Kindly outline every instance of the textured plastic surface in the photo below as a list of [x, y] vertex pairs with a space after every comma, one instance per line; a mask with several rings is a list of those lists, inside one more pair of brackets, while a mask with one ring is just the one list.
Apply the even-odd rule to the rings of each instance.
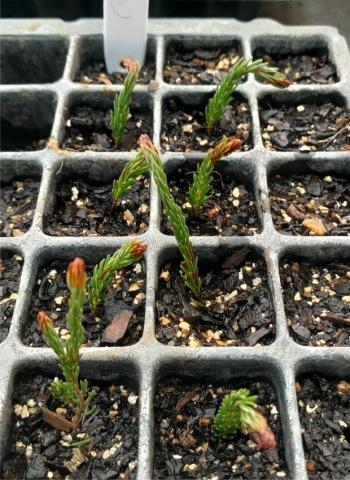
[[[209, 37], [212, 44], [220, 43], [223, 37], [240, 41], [245, 56], [250, 57], [254, 48], [264, 42], [278, 45], [281, 50], [294, 46], [300, 50], [311, 45], [326, 45], [338, 72], [339, 82], [333, 85], [294, 85], [282, 92], [270, 86], [257, 83], [252, 75], [237, 89], [249, 102], [253, 124], [253, 149], [247, 152], [235, 152], [226, 160], [232, 172], [241, 172], [253, 182], [262, 232], [250, 237], [195, 237], [192, 242], [200, 255], [215, 255], [219, 250], [247, 246], [259, 252], [267, 260], [269, 285], [276, 319], [276, 339], [271, 345], [262, 347], [196, 348], [167, 346], [159, 343], [155, 336], [155, 300], [160, 264], [177, 248], [174, 238], [160, 233], [160, 203], [153, 181], [151, 185], [150, 221], [148, 231], [139, 238], [148, 243], [146, 312], [143, 335], [138, 343], [130, 347], [88, 348], [83, 350], [82, 373], [91, 377], [109, 379], [128, 374], [138, 382], [140, 397], [138, 480], [152, 480], [153, 456], [153, 402], [156, 380], [170, 372], [209, 379], [217, 376], [224, 381], [234, 376], [262, 375], [272, 382], [277, 393], [290, 479], [307, 480], [295, 388], [295, 376], [308, 370], [337, 375], [350, 375], [350, 349], [342, 347], [315, 348], [298, 345], [288, 334], [279, 275], [279, 264], [285, 256], [323, 261], [350, 258], [350, 237], [293, 237], [280, 234], [274, 228], [268, 202], [268, 174], [285, 166], [300, 173], [309, 168], [317, 172], [350, 172], [350, 152], [320, 152], [309, 154], [270, 151], [264, 148], [261, 136], [258, 111], [258, 101], [269, 94], [287, 102], [302, 102], [310, 98], [327, 99], [337, 97], [348, 107], [350, 96], [350, 56], [345, 42], [335, 29], [326, 27], [288, 27], [263, 19], [241, 24], [234, 20], [158, 20], [149, 22], [149, 32], [155, 47], [157, 91], [149, 92], [147, 85], [138, 85], [135, 90], [153, 106], [154, 141], [159, 147], [163, 98], [174, 94], [188, 101], [193, 95], [214, 92], [215, 86], [178, 86], [164, 83], [162, 76], [165, 51], [168, 40], [175, 36], [188, 44], [201, 45], [203, 35]], [[3, 35], [26, 36], [29, 40], [41, 37], [48, 40], [57, 36], [70, 43], [63, 74], [55, 83], [1, 85], [0, 92], [10, 105], [16, 103], [16, 98], [29, 98], [35, 106], [48, 98], [54, 107], [42, 108], [42, 122], [45, 128], [52, 128], [50, 141], [44, 150], [32, 152], [4, 152], [0, 154], [1, 170], [8, 180], [18, 174], [28, 174], [31, 169], [42, 172], [40, 191], [33, 222], [29, 231], [21, 237], [0, 239], [0, 247], [23, 255], [24, 263], [18, 296], [8, 337], [0, 346], [0, 425], [1, 455], [7, 446], [11, 413], [11, 397], [15, 372], [26, 367], [39, 367], [55, 372], [56, 360], [50, 349], [25, 347], [21, 341], [21, 327], [27, 320], [31, 294], [38, 267], [50, 259], [60, 258], [68, 261], [78, 254], [88, 261], [94, 261], [127, 241], [126, 237], [51, 237], [43, 233], [43, 216], [53, 202], [57, 173], [64, 167], [76, 169], [98, 179], [103, 178], [112, 166], [123, 164], [135, 154], [131, 153], [62, 152], [58, 147], [64, 133], [66, 114], [73, 98], [85, 99], [87, 94], [100, 98], [120, 90], [121, 86], [82, 85], [73, 81], [80, 64], [83, 41], [89, 41], [91, 45], [102, 40], [102, 22], [97, 20], [65, 23], [59, 20], [45, 21], [5, 21], [1, 23]], [[162, 156], [167, 167], [184, 162], [188, 158], [201, 159], [202, 153], [185, 154], [168, 152]], [[22, 118], [30, 118], [31, 108]]]

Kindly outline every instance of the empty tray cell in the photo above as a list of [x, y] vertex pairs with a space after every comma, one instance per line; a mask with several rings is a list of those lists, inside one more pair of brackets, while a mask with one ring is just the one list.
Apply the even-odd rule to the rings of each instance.
[[333, 84], [339, 80], [337, 74], [336, 68], [330, 58], [328, 46], [326, 41], [319, 37], [305, 37], [301, 38], [286, 36], [275, 36], [273, 37], [262, 37], [254, 39], [253, 45], [254, 51], [254, 59], [262, 59], [270, 65], [277, 68], [283, 73], [294, 83], [307, 84]]
[[288, 235], [313, 235], [350, 236], [350, 176], [333, 173], [327, 173], [305, 172], [305, 165], [300, 163], [298, 170], [291, 174], [285, 166], [281, 168], [281, 172], [271, 177], [269, 183], [269, 197], [274, 225], [279, 232]]
[[56, 36], [8, 36], [0, 38], [1, 80], [1, 84], [38, 84], [55, 82], [62, 77], [68, 48], [68, 38]]
[[[217, 235], [221, 236], [250, 235], [260, 232], [260, 222], [257, 214], [253, 186], [250, 179], [254, 176], [252, 171], [243, 164], [235, 165], [230, 161], [221, 160], [213, 172], [213, 195], [205, 204], [198, 214], [193, 213], [188, 197], [189, 189], [193, 183], [193, 176], [196, 169], [197, 162], [189, 161], [185, 163], [181, 162], [177, 163], [172, 158], [169, 163], [168, 182], [173, 195], [177, 203], [183, 209], [191, 235]], [[163, 211], [161, 227], [162, 232], [169, 235], [174, 235]]]
[[318, 346], [350, 346], [350, 323], [349, 319], [350, 309], [350, 263], [346, 260], [335, 260], [331, 262], [319, 264], [296, 260], [284, 260], [280, 268], [281, 282], [283, 290], [285, 311], [290, 334], [296, 342], [303, 345]]
[[[69, 423], [72, 411], [67, 405], [53, 398], [49, 388], [55, 376], [36, 370], [34, 371], [20, 371], [15, 378], [12, 401], [13, 420], [10, 439], [2, 466], [3, 478], [25, 478], [40, 479], [47, 478], [64, 479], [72, 475], [80, 475], [84, 478], [102, 478], [106, 472], [113, 472], [114, 478], [136, 478], [138, 415], [138, 397], [136, 387], [119, 384], [121, 380], [104, 382], [99, 380], [89, 379], [90, 388], [95, 390], [96, 394], [91, 402], [96, 408], [96, 413], [86, 417], [83, 423], [81, 437], [55, 429], [43, 420], [41, 407], [48, 409], [55, 414], [59, 413]], [[74, 443], [90, 436], [93, 443], [83, 450], [74, 448]]]
[[[185, 478], [202, 479], [227, 478], [258, 479], [267, 478], [281, 478], [287, 476], [287, 467], [284, 455], [282, 431], [276, 395], [271, 385], [265, 381], [244, 378], [244, 377], [218, 384], [212, 384], [208, 381], [201, 381], [171, 377], [158, 382], [154, 405], [155, 427], [155, 440], [154, 479]], [[213, 433], [213, 421], [224, 397], [232, 391], [241, 388], [248, 388], [251, 394], [257, 396], [257, 403], [269, 426], [275, 435], [277, 447], [269, 449], [262, 449], [254, 441], [251, 435], [243, 435], [240, 431], [230, 439], [220, 441]]]
[[323, 96], [317, 93], [306, 95], [299, 93], [290, 94], [284, 92], [279, 94], [265, 96], [260, 103], [260, 111], [261, 131], [265, 147], [270, 150], [291, 151], [298, 150], [302, 152], [348, 150], [350, 143], [350, 110], [346, 107], [343, 97], [337, 94]]
[[224, 135], [229, 136], [235, 136], [242, 139], [242, 150], [248, 150], [252, 148], [251, 127], [251, 116], [249, 106], [247, 101], [241, 94], [235, 93], [233, 101], [226, 111], [220, 122], [215, 126], [213, 131], [209, 134], [206, 124], [205, 115], [205, 108], [212, 95], [211, 94], [186, 94], [166, 97], [163, 103], [163, 110], [161, 136], [161, 144], [163, 149], [167, 151], [178, 151], [182, 152], [201, 151], [206, 151], [220, 141]]
[[131, 187], [128, 192], [114, 203], [112, 201], [112, 190], [113, 180], [118, 178], [125, 162], [94, 161], [89, 160], [86, 162], [74, 161], [70, 163], [66, 162], [59, 174], [55, 176], [56, 184], [54, 202], [49, 204], [45, 216], [45, 233], [55, 236], [105, 236], [109, 235], [122, 236], [133, 234], [142, 234], [147, 230], [149, 222], [150, 179], [148, 175], [141, 175]]
[[0, 197], [1, 201], [0, 206], [0, 237], [20, 236], [27, 232], [31, 226], [35, 211], [40, 184], [41, 174], [41, 169], [37, 163], [24, 161], [19, 163], [9, 160], [4, 160], [0, 165]]
[[173, 84], [191, 85], [202, 84], [214, 84], [218, 85], [227, 71], [234, 65], [242, 54], [242, 48], [240, 43], [237, 39], [228, 37], [217, 37], [207, 36], [193, 37], [187, 36], [167, 37], [166, 56], [163, 74], [165, 82]]
[[56, 97], [50, 92], [37, 92], [29, 91], [2, 93], [0, 98], [1, 104], [1, 150], [6, 151], [25, 151], [40, 150], [46, 147], [47, 141], [50, 136], [55, 111]]
[[134, 93], [131, 105], [131, 116], [126, 126], [126, 131], [118, 148], [114, 143], [110, 126], [111, 116], [115, 94], [112, 92], [102, 92], [98, 94], [90, 92], [90, 93], [73, 94], [70, 99], [67, 115], [65, 132], [61, 147], [64, 149], [79, 151], [92, 150], [101, 152], [106, 151], [124, 150], [122, 151], [136, 150], [138, 146], [138, 140], [141, 134], [147, 134], [152, 137], [153, 133], [153, 127], [152, 98], [148, 95]]
[[199, 271], [202, 282], [201, 294], [199, 299], [206, 307], [194, 306], [191, 296], [180, 275], [180, 264], [178, 259], [168, 254], [162, 263], [159, 273], [157, 301], [157, 317], [156, 336], [160, 342], [172, 346], [217, 346], [221, 347], [236, 346], [259, 346], [271, 344], [275, 337], [275, 319], [269, 291], [266, 265], [261, 256], [246, 247], [228, 250], [221, 247], [216, 250], [202, 250], [199, 256]]
[[[94, 36], [87, 36], [81, 37], [79, 64], [76, 72], [74, 72], [74, 81], [86, 84], [99, 84], [106, 85], [123, 83], [125, 77], [125, 73], [116, 72], [108, 74], [105, 65], [103, 47], [103, 39], [102, 35], [96, 35]], [[148, 39], [145, 62], [140, 71], [138, 83], [143, 84], [148, 84], [155, 76], [155, 49], [156, 51], [155, 39], [152, 37]]]
[[350, 436], [350, 377], [344, 378], [325, 377], [314, 373], [300, 376], [296, 385], [299, 407], [299, 412], [301, 424], [307, 472], [310, 479], [346, 479], [350, 470], [350, 458], [349, 454]]
[[[109, 287], [105, 298], [93, 314], [87, 301], [84, 310], [83, 324], [85, 333], [83, 346], [122, 346], [135, 344], [141, 336], [143, 329], [146, 282], [145, 278], [145, 262], [141, 261], [120, 271], [116, 271], [112, 283]], [[65, 339], [68, 334], [65, 322], [65, 316], [67, 311], [68, 291], [66, 284], [66, 269], [69, 263], [73, 258], [62, 260], [52, 260], [40, 267], [37, 273], [27, 320], [23, 330], [23, 340], [26, 345], [33, 346], [44, 346], [45, 344], [36, 319], [37, 313], [41, 310], [46, 311], [51, 318], [61, 338]], [[90, 278], [94, 267], [105, 256], [95, 255], [95, 261], [87, 264], [86, 269]], [[106, 253], [113, 254], [114, 250]]]
[[2, 249], [0, 261], [0, 343], [5, 340], [10, 327], [13, 312], [17, 297], [19, 283], [22, 269], [23, 259], [21, 255]]

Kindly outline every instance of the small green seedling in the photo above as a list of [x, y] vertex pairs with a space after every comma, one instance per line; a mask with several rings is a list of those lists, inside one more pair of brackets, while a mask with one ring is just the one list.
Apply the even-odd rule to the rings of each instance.
[[105, 297], [107, 290], [113, 279], [113, 276], [116, 271], [126, 267], [140, 260], [144, 255], [147, 249], [147, 245], [136, 240], [132, 240], [123, 246], [112, 255], [109, 255], [103, 259], [102, 259], [100, 263], [94, 267], [93, 273], [88, 284], [88, 296], [90, 307], [92, 312], [95, 312], [97, 307], [102, 303]]
[[263, 449], [276, 448], [276, 441], [274, 433], [270, 429], [264, 416], [258, 411], [258, 407], [256, 403], [257, 396], [251, 395], [248, 389], [243, 388], [238, 390], [234, 390], [229, 394], [225, 396], [214, 419], [213, 429], [215, 436], [221, 439], [227, 439], [231, 438], [239, 431], [251, 434], [254, 441]]
[[[77, 432], [82, 419], [93, 412], [89, 407], [90, 403], [95, 395], [95, 391], [89, 389], [87, 380], [79, 380], [79, 373], [80, 347], [83, 340], [84, 332], [82, 322], [84, 304], [86, 300], [86, 289], [87, 279], [84, 260], [77, 258], [67, 266], [67, 285], [70, 292], [70, 297], [68, 303], [68, 312], [66, 316], [66, 323], [69, 334], [67, 341], [63, 342], [59, 337], [50, 318], [44, 311], [40, 311], [37, 316], [39, 325], [46, 341], [58, 357], [59, 361], [59, 367], [65, 380], [56, 380], [49, 386], [53, 396], [64, 403], [72, 409], [74, 416], [71, 422]], [[94, 312], [99, 304], [103, 301], [115, 271], [126, 267], [142, 258], [147, 248], [146, 244], [133, 239], [111, 255], [109, 255], [96, 265], [88, 285], [88, 297], [91, 309]], [[84, 444], [91, 440], [87, 436], [84, 440]]]
[[209, 131], [213, 129], [216, 123], [218, 123], [224, 114], [226, 108], [231, 102], [233, 98], [233, 94], [240, 80], [249, 73], [255, 73], [256, 77], [281, 88], [289, 87], [290, 82], [285, 75], [281, 73], [275, 68], [267, 66], [268, 64], [259, 59], [254, 61], [250, 59], [248, 60], [242, 57], [234, 65], [226, 74], [223, 78], [214, 95], [209, 101], [205, 110], [206, 123]]
[[189, 190], [188, 201], [192, 208], [192, 213], [197, 216], [207, 201], [211, 198], [213, 191], [213, 174], [215, 166], [221, 158], [240, 148], [241, 140], [234, 138], [228, 138], [224, 137], [214, 148], [210, 150], [197, 167], [197, 171], [194, 173], [193, 182]]
[[129, 189], [135, 182], [139, 176], [147, 172], [148, 166], [146, 161], [142, 152], [139, 152], [135, 157], [126, 164], [121, 173], [118, 180], [114, 180], [112, 188], [112, 204], [115, 205], [119, 198], [126, 194]]
[[170, 223], [179, 247], [180, 252], [183, 258], [181, 265], [181, 274], [185, 284], [197, 298], [199, 297], [201, 289], [201, 281], [198, 270], [198, 259], [193, 249], [190, 239], [190, 235], [182, 209], [176, 203], [173, 196], [170, 191], [168, 184], [166, 175], [164, 171], [162, 162], [157, 149], [147, 135], [141, 135], [140, 140], [141, 151], [146, 159], [149, 169], [153, 174], [163, 206]]
[[70, 336], [66, 342], [61, 341], [55, 329], [51, 320], [45, 312], [41, 311], [38, 314], [38, 322], [44, 337], [47, 343], [53, 350], [58, 357], [59, 361], [59, 367], [64, 377], [64, 380], [56, 380], [49, 386], [53, 396], [71, 408], [74, 414], [72, 423], [77, 431], [83, 418], [92, 413], [92, 411], [89, 406], [95, 394], [95, 390], [89, 390], [89, 388], [87, 380], [79, 380], [79, 373], [80, 347], [83, 340], [84, 331], [82, 324], [82, 308], [86, 299], [86, 280], [85, 263], [81, 258], [77, 258], [69, 264], [67, 271], [67, 283], [70, 293], [70, 297], [68, 303], [68, 312], [66, 316], [66, 324]]
[[135, 59], [124, 59], [123, 65], [128, 71], [124, 83], [123, 88], [119, 94], [117, 94], [114, 100], [113, 109], [111, 117], [110, 127], [112, 131], [112, 135], [115, 145], [119, 145], [125, 132], [126, 125], [130, 114], [130, 105], [134, 88], [138, 79], [140, 69], [140, 65]]

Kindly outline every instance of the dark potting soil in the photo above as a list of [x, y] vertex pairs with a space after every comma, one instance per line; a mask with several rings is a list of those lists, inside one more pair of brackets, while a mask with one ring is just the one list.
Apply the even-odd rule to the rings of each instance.
[[23, 262], [23, 258], [17, 254], [7, 253], [2, 250], [0, 261], [0, 342], [4, 341], [8, 333], [11, 323], [12, 316], [16, 301], [22, 266]]
[[[83, 64], [74, 81], [86, 84], [100, 84], [105, 85], [122, 84], [126, 76], [126, 73], [114, 72], [110, 74], [107, 73], [106, 66], [104, 61], [94, 61], [89, 63]], [[138, 82], [140, 84], [148, 84], [155, 76], [155, 63], [146, 59], [146, 63], [140, 70]]]
[[[250, 188], [235, 180], [233, 176], [226, 173], [215, 172], [214, 176], [213, 189], [214, 193], [212, 198], [204, 207], [200, 215], [196, 216], [192, 215], [188, 209], [183, 208], [191, 235], [217, 235], [222, 236], [245, 235], [252, 235], [260, 231], [260, 225], [255, 206], [254, 195]], [[189, 188], [193, 182], [193, 173], [197, 168], [193, 165], [185, 165], [178, 168], [168, 176], [169, 185], [173, 195], [178, 205], [182, 207], [188, 203], [187, 197]], [[173, 234], [167, 219], [163, 212], [162, 225], [162, 232], [171, 235]]]
[[[83, 326], [85, 331], [83, 346], [124, 346], [136, 343], [142, 334], [144, 319], [145, 289], [145, 263], [142, 261], [116, 273], [113, 282], [109, 289], [103, 304], [98, 308], [95, 314], [91, 313], [88, 302], [84, 306]], [[45, 310], [53, 321], [54, 326], [59, 328], [58, 333], [62, 339], [66, 339], [68, 334], [65, 322], [65, 316], [67, 312], [68, 290], [66, 284], [66, 268], [69, 262], [53, 261], [40, 270], [37, 276], [31, 301], [28, 317], [23, 334], [23, 340], [26, 345], [33, 346], [46, 346], [36, 319], [39, 310]], [[125, 334], [116, 342], [101, 339], [106, 327], [124, 310], [132, 311], [133, 315], [128, 324]], [[89, 277], [93, 268], [92, 264], [86, 266]]]
[[126, 132], [123, 137], [119, 146], [115, 147], [110, 127], [111, 110], [91, 107], [86, 105], [77, 105], [72, 108], [68, 119], [66, 122], [66, 129], [61, 148], [79, 151], [91, 150], [96, 151], [137, 150], [138, 146], [138, 140], [141, 134], [147, 134], [152, 137], [153, 133], [152, 120], [152, 114], [145, 109], [141, 110], [131, 108], [131, 117], [126, 126]]
[[[245, 479], [254, 480], [287, 478], [287, 467], [284, 457], [282, 432], [278, 414], [277, 398], [271, 386], [264, 382], [240, 380], [219, 387], [204, 383], [190, 383], [176, 379], [172, 379], [158, 385], [154, 407], [155, 419], [155, 455], [154, 478], [170, 480], [185, 479]], [[213, 419], [225, 395], [229, 394], [231, 389], [249, 388], [252, 394], [258, 395], [257, 402], [267, 419], [268, 424], [276, 436], [277, 449], [261, 450], [247, 435], [239, 433], [230, 440], [221, 442], [215, 439], [212, 430]]]
[[46, 217], [45, 224], [45, 232], [50, 235], [59, 236], [65, 235], [70, 236], [82, 236], [111, 235], [118, 236], [143, 233], [147, 230], [149, 221], [149, 178], [142, 176], [118, 202], [112, 209], [111, 199], [112, 183], [99, 183], [84, 181], [79, 179], [75, 180], [66, 178], [59, 182], [56, 191], [56, 200], [53, 212]]
[[282, 73], [286, 75], [288, 79], [294, 83], [298, 83], [311, 84], [315, 83], [320, 84], [332, 84], [338, 81], [338, 78], [335, 66], [329, 59], [327, 51], [324, 53], [310, 52], [302, 54], [284, 54], [267, 52], [263, 49], [257, 49], [254, 55], [254, 59], [262, 59], [270, 65], [270, 66], [275, 67]]
[[223, 136], [234, 136], [239, 137], [242, 141], [242, 145], [241, 149], [245, 151], [252, 148], [251, 127], [251, 117], [248, 105], [245, 101], [235, 100], [227, 109], [219, 124], [214, 128], [213, 132], [209, 135], [207, 130], [204, 111], [205, 105], [201, 108], [200, 106], [187, 105], [179, 99], [171, 98], [165, 101], [163, 112], [161, 138], [161, 142], [162, 148], [166, 151], [176, 151], [189, 152], [194, 150], [205, 151], [219, 142]]
[[34, 214], [40, 184], [40, 180], [31, 178], [27, 178], [20, 177], [8, 183], [1, 184], [0, 193], [1, 204], [0, 215], [0, 236], [5, 237], [18, 236], [22, 235], [30, 228]]
[[323, 151], [329, 151], [350, 150], [350, 111], [345, 107], [341, 107], [331, 103], [327, 103], [320, 105], [308, 103], [288, 106], [283, 104], [277, 106], [269, 105], [268, 102], [260, 106], [260, 114], [262, 134], [265, 147], [271, 150], [289, 151], [294, 150], [298, 150], [302, 152]]
[[133, 390], [119, 385], [90, 382], [90, 385], [97, 393], [92, 402], [96, 407], [96, 412], [85, 420], [80, 433], [91, 437], [93, 442], [78, 449], [70, 445], [80, 438], [55, 429], [43, 421], [40, 407], [45, 407], [62, 415], [67, 411], [66, 407], [52, 397], [48, 388], [53, 379], [47, 378], [39, 374], [26, 375], [16, 386], [13, 396], [14, 416], [10, 451], [3, 465], [1, 479], [6, 480], [14, 479], [41, 480], [49, 478], [56, 479], [73, 478], [77, 480], [111, 478], [123, 478], [134, 479], [136, 475], [138, 417], [137, 408], [137, 397]]
[[284, 302], [289, 332], [296, 342], [303, 345], [322, 346], [350, 346], [350, 263], [336, 262], [320, 266], [294, 262], [286, 262], [280, 269], [282, 286], [284, 293]]
[[173, 84], [191, 85], [204, 84], [214, 84], [218, 85], [227, 71], [236, 63], [240, 56], [236, 48], [201, 48], [185, 51], [176, 47], [175, 45], [170, 45], [167, 50], [164, 71], [163, 70], [164, 81]]
[[318, 232], [304, 226], [305, 219], [316, 219], [322, 223], [320, 232], [325, 235], [342, 236], [350, 235], [350, 177], [327, 175], [321, 176], [310, 174], [304, 175], [289, 175], [285, 176], [277, 175], [270, 180], [269, 189], [271, 210], [275, 227], [282, 233], [289, 235], [302, 235], [319, 234]]
[[339, 382], [333, 379], [321, 377], [317, 375], [310, 375], [301, 379], [297, 384], [300, 420], [303, 428], [302, 433], [306, 462], [309, 478], [317, 480], [344, 480], [348, 478], [350, 469], [350, 396], [337, 391], [337, 386]]
[[202, 282], [201, 300], [206, 307], [192, 306], [189, 292], [185, 288], [179, 272], [179, 261], [166, 262], [161, 269], [157, 302], [158, 320], [156, 330], [156, 335], [159, 341], [168, 345], [199, 346], [251, 346], [266, 345], [273, 342], [275, 335], [275, 321], [268, 288], [266, 272], [266, 266], [262, 259], [254, 257], [246, 247], [235, 251], [222, 262], [218, 261], [216, 267], [205, 269], [205, 265], [199, 266]]
[[[0, 145], [1, 151], [30, 151], [41, 150], [45, 148], [48, 142], [49, 136], [50, 136], [51, 126], [49, 125], [45, 128], [40, 129], [30, 126], [30, 120], [23, 120], [20, 126], [11, 124], [10, 122], [5, 119], [1, 118], [1, 134]], [[18, 105], [19, 110], [23, 109], [23, 105]], [[20, 127], [20, 136], [18, 133]]]

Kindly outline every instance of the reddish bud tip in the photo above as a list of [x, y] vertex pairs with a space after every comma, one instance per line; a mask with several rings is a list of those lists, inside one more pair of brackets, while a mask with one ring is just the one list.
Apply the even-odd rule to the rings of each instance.
[[155, 152], [156, 153], [158, 153], [158, 151], [154, 144], [152, 142], [150, 138], [147, 134], [142, 134], [140, 137], [138, 142], [141, 148], [146, 148], [151, 150]]
[[242, 143], [241, 139], [232, 137], [228, 140], [227, 151], [226, 155], [227, 154], [240, 149]]
[[133, 257], [138, 258], [142, 258], [144, 254], [147, 250], [147, 245], [144, 243], [136, 241], [133, 241], [131, 247], [131, 253]]
[[262, 449], [269, 449], [276, 448], [276, 441], [275, 436], [271, 429], [267, 426], [265, 429], [260, 432], [252, 432], [251, 435], [254, 442]]
[[241, 145], [241, 140], [237, 138], [232, 137], [230, 138], [225, 138], [218, 143], [213, 149], [211, 152], [211, 161], [214, 165], [215, 164], [223, 157], [228, 155], [234, 151], [240, 149]]
[[81, 289], [85, 288], [87, 278], [85, 268], [85, 263], [83, 259], [76, 257], [69, 265], [67, 271], [67, 284], [69, 288], [77, 288]]
[[292, 83], [288, 78], [282, 75], [279, 79], [278, 77], [274, 82], [274, 85], [281, 88], [285, 88], [289, 87]]
[[306, 467], [307, 471], [312, 474], [316, 472], [317, 471], [317, 467], [315, 461], [311, 459], [310, 458], [307, 462]]
[[43, 311], [39, 311], [37, 315], [37, 318], [41, 331], [43, 331], [50, 325], [52, 325], [52, 322], [48, 315]]
[[122, 66], [130, 71], [135, 71], [139, 68], [139, 64], [137, 60], [136, 59], [127, 57], [128, 58], [123, 59], [121, 63], [122, 63]]

